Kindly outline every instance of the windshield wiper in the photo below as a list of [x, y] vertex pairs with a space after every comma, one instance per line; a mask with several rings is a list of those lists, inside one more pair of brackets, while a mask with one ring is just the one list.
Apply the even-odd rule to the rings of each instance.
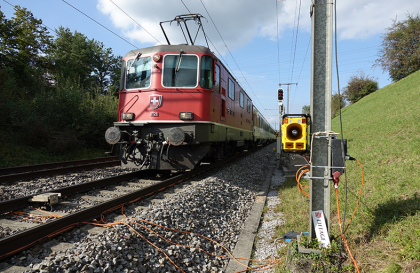
[[176, 72], [177, 72], [179, 71], [182, 59], [182, 54], [185, 52], [181, 49], [180, 51], [179, 58], [177, 65], [176, 64], [175, 74], [176, 76]]
[[141, 57], [142, 53], [139, 52], [136, 57], [130, 65], [127, 70], [127, 75], [129, 71], [133, 64]]

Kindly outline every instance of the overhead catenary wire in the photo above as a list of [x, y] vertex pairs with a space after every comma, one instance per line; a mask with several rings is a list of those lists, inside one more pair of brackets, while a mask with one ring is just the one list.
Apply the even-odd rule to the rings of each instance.
[[[300, 72], [300, 73], [297, 80], [295, 81], [298, 82], [299, 82], [303, 69], [306, 60], [307, 54], [309, 50], [311, 42], [311, 37], [310, 35], [309, 40], [307, 48], [302, 66]], [[294, 102], [295, 97], [297, 92], [294, 92], [294, 96], [293, 97], [292, 102], [291, 104], [295, 103]]]
[[297, 45], [299, 29], [300, 16], [301, 8], [301, 0], [299, 2], [299, 10], [297, 22], [296, 33], [296, 37], [294, 45], [293, 59], [291, 73], [290, 82], [292, 82], [293, 78], [294, 71], [294, 67], [296, 55]]
[[245, 81], [251, 90], [257, 100], [261, 106], [262, 109], [264, 109], [263, 105], [256, 94], [255, 93], [245, 77], [242, 71], [232, 54], [229, 48], [223, 38], [221, 34], [213, 20], [210, 14], [207, 9], [202, 0], [200, 0], [205, 10], [213, 24], [220, 37], [229, 53], [234, 62], [242, 75]]
[[190, 14], [192, 14], [188, 7], [186, 5], [183, 0], [181, 0], [182, 4], [183, 4]]
[[96, 23], [110, 32], [135, 48], [139, 48], [139, 47], [131, 43], [113, 31], [108, 28], [91, 17], [77, 8], [66, 1], [65, 0], [61, 0], [65, 3], [71, 7], [87, 17]]
[[276, 3], [276, 23], [277, 33], [276, 31], [277, 37], [277, 48], [278, 66], [278, 70], [279, 82], [281, 82], [280, 65], [280, 50], [279, 33], [279, 28], [278, 11], [278, 0], [274, 0]]
[[[56, 30], [51, 28], [43, 23], [42, 24], [43, 26], [52, 31], [56, 33], [58, 32]], [[3, 0], [4, 2], [8, 4], [12, 7], [17, 11], [17, 10], [16, 6], [15, 6], [7, 1], [5, 0]]]
[[[209, 41], [218, 54], [218, 58], [222, 59], [224, 64], [228, 67], [232, 74], [233, 74], [232, 70], [229, 65], [227, 61], [223, 58], [222, 54], [219, 52], [217, 48], [211, 40], [209, 36], [204, 33], [205, 36]], [[184, 0], [181, 0], [182, 3], [190, 14], [192, 14], [188, 7], [187, 6], [183, 1]], [[236, 76], [233, 77], [237, 78]]]
[[126, 12], [120, 7], [111, 0], [109, 1], [113, 4], [119, 9], [127, 16], [133, 21], [141, 28], [153, 38], [160, 44], [163, 44], [148, 31], [136, 21]]

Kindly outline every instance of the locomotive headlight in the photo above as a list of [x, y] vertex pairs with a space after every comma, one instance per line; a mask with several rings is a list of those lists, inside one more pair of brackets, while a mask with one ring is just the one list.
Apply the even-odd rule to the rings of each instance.
[[191, 112], [180, 112], [179, 114], [179, 118], [182, 120], [192, 120], [194, 116], [195, 115]]
[[111, 127], [107, 129], [105, 133], [105, 137], [106, 141], [110, 144], [117, 144], [121, 137], [121, 131], [116, 127]]
[[134, 113], [122, 113], [121, 115], [121, 119], [123, 120], [130, 121], [130, 120], [134, 120]]
[[153, 57], [153, 59], [155, 62], [159, 62], [161, 59], [161, 55], [157, 54], [156, 53]]

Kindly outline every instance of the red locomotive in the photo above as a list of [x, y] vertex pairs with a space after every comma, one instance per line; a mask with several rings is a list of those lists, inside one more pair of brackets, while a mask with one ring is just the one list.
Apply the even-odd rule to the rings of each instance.
[[119, 144], [122, 166], [133, 168], [162, 170], [185, 169], [193, 169], [203, 158], [219, 159], [239, 149], [244, 149], [257, 143], [275, 139], [275, 132], [253, 105], [250, 98], [220, 61], [207, 47], [193, 45], [170, 45], [168, 40], [168, 45], [160, 45], [130, 51], [123, 57], [121, 79], [122, 87], [119, 94], [118, 120], [104, 135], [109, 144]]

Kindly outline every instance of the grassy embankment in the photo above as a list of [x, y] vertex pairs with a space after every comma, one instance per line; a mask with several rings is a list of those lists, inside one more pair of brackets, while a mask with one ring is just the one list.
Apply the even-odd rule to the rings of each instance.
[[[345, 234], [351, 250], [362, 272], [420, 272], [420, 107], [420, 71], [398, 82], [389, 85], [364, 98], [358, 102], [343, 109], [342, 116], [344, 138], [348, 138], [348, 153], [360, 161], [364, 172], [364, 184], [359, 208], [349, 228]], [[278, 229], [278, 237], [291, 230], [308, 231], [308, 203], [298, 190], [295, 179], [289, 179], [279, 191], [282, 202], [277, 209], [285, 214], [286, 224]], [[347, 161], [348, 198], [346, 224], [357, 205], [361, 182], [361, 174], [359, 166], [356, 161]], [[337, 220], [337, 210], [335, 192], [332, 186], [331, 195], [331, 210], [332, 234], [338, 237], [340, 233]], [[340, 211], [343, 215], [345, 194], [344, 179], [342, 175], [339, 191]], [[332, 130], [340, 133], [339, 117], [332, 120]], [[282, 272], [284, 267], [276, 271]]]

